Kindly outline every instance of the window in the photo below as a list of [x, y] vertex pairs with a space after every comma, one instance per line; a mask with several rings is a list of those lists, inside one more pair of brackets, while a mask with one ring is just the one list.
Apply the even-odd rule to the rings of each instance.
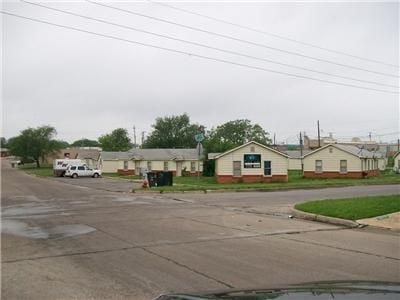
[[316, 160], [315, 163], [315, 172], [318, 173], [322, 173], [322, 160]]
[[191, 164], [191, 172], [195, 172], [196, 170], [196, 162], [192, 161]]
[[368, 158], [367, 163], [367, 170], [370, 170], [370, 161]]
[[164, 161], [164, 171], [168, 171], [169, 169], [169, 165], [168, 161]]
[[151, 171], [152, 169], [151, 161], [148, 161], [147, 163], [147, 167], [148, 171]]
[[78, 166], [78, 170], [85, 170], [85, 167], [83, 166]]
[[76, 170], [76, 166], [72, 166], [71, 165], [70, 170]]
[[238, 177], [242, 176], [241, 175], [241, 161], [233, 161], [233, 176]]
[[340, 173], [347, 173], [347, 160], [340, 160]]
[[261, 155], [259, 154], [244, 154], [244, 168], [261, 168]]
[[271, 161], [264, 161], [264, 175], [266, 176], [270, 176], [271, 174]]
[[123, 163], [124, 165], [124, 170], [127, 170], [128, 168], [128, 161], [125, 160]]

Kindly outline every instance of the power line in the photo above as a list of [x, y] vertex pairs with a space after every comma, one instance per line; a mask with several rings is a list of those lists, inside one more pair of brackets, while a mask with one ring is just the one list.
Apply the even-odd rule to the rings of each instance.
[[287, 67], [303, 70], [320, 74], [329, 76], [371, 84], [396, 88], [399, 88], [399, 86], [391, 85], [378, 82], [359, 79], [352, 77], [344, 76], [316, 70], [290, 64], [283, 63], [278, 61], [262, 58], [235, 51], [225, 49], [212, 46], [205, 44], [200, 43], [178, 38], [167, 35], [155, 33], [150, 31], [139, 29], [135, 27], [125, 25], [108, 21], [103, 19], [96, 18], [72, 12], [37, 3], [27, 1], [23, 0], [20, 0], [21, 2], [55, 11], [74, 16], [114, 26], [139, 32], [172, 40], [205, 48], [227, 53], [236, 55], [260, 61], [281, 65]]
[[189, 14], [198, 16], [214, 21], [221, 23], [227, 24], [233, 26], [255, 32], [265, 35], [274, 37], [280, 39], [296, 43], [306, 46], [326, 51], [337, 54], [340, 54], [346, 56], [384, 65], [391, 67], [400, 68], [400, 66], [377, 60], [363, 57], [351, 54], [341, 51], [331, 49], [323, 47], [310, 43], [290, 38], [280, 35], [262, 30], [243, 25], [232, 22], [225, 20], [213, 17], [190, 10], [177, 7], [173, 5], [157, 1], [147, 0], [148, 2], [169, 8]]
[[232, 36], [210, 31], [201, 28], [174, 22], [169, 20], [156, 17], [140, 13], [130, 10], [120, 8], [102, 3], [97, 2], [89, 0], [85, 0], [86, 2], [97, 5], [138, 16], [170, 24], [184, 28], [196, 31], [201, 32], [220, 37], [236, 41], [267, 49], [284, 53], [301, 57], [313, 60], [335, 65], [348, 68], [366, 72], [372, 73], [383, 76], [398, 78], [399, 75], [380, 72], [362, 68], [351, 65], [336, 62], [329, 60], [303, 54], [270, 46], [263, 44], [242, 39]]
[[55, 23], [35, 18], [23, 16], [16, 14], [4, 11], [0, 11], [3, 14], [19, 18], [49, 25], [57, 27], [71, 30], [94, 35], [138, 45], [154, 48], [166, 51], [190, 56], [199, 58], [218, 62], [242, 67], [257, 70], [273, 73], [299, 78], [305, 79], [337, 85], [369, 90], [393, 94], [400, 94], [397, 92], [360, 86], [321, 79], [279, 71], [251, 65], [239, 63], [217, 58], [207, 56], [185, 51], [173, 49], [151, 44], [140, 42], [133, 40], [118, 37], [114, 36], [86, 30], [79, 28]]

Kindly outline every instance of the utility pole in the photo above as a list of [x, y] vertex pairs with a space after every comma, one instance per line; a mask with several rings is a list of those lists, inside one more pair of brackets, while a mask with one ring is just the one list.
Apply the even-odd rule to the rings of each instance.
[[275, 149], [276, 147], [276, 133], [274, 133], [273, 141], [273, 145]]
[[145, 135], [145, 131], [142, 131], [141, 134], [141, 144], [143, 148], [144, 139]]
[[302, 132], [300, 132], [300, 152], [301, 164], [301, 168], [302, 172], [304, 171], [303, 164], [303, 145]]
[[318, 148], [322, 147], [321, 146], [320, 141], [320, 127], [319, 120], [317, 120], [317, 124], [318, 136]]
[[397, 150], [400, 151], [400, 139], [398, 139], [397, 142]]
[[368, 134], [369, 138], [369, 141], [371, 141], [372, 132], [369, 132], [369, 136]]
[[138, 147], [137, 146], [136, 139], [136, 129], [134, 125], [133, 127], [134, 141], [134, 148]]

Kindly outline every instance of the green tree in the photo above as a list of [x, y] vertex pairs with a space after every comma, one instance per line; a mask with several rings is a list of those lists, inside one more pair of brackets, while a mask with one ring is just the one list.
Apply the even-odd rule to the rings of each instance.
[[208, 152], [223, 152], [243, 144], [250, 141], [255, 141], [265, 145], [271, 144], [271, 140], [269, 137], [269, 133], [264, 130], [259, 124], [252, 124], [251, 120], [245, 119], [237, 119], [239, 120], [230, 121], [218, 126], [214, 128], [207, 134], [207, 138], [205, 142], [205, 147]]
[[102, 149], [105, 151], [125, 151], [129, 150], [132, 146], [127, 130], [123, 128], [119, 128], [114, 130], [109, 134], [107, 134], [100, 136], [98, 140]]
[[51, 154], [56, 152], [62, 148], [62, 143], [54, 139], [56, 132], [55, 128], [50, 126], [42, 126], [35, 128], [30, 128], [23, 130], [19, 136], [10, 139], [8, 145], [11, 154], [20, 157], [24, 160], [32, 159], [36, 164], [39, 169], [40, 167], [40, 159], [46, 155]]
[[71, 145], [73, 147], [98, 147], [100, 145], [98, 141], [94, 140], [91, 140], [86, 138], [82, 138], [82, 139], [74, 141]]
[[194, 139], [195, 134], [205, 133], [205, 127], [197, 124], [191, 123], [188, 115], [185, 113], [177, 116], [169, 116], [161, 118], [162, 117], [157, 118], [155, 124], [152, 125], [153, 130], [144, 142], [142, 146], [144, 148], [192, 148], [196, 147], [197, 143]]

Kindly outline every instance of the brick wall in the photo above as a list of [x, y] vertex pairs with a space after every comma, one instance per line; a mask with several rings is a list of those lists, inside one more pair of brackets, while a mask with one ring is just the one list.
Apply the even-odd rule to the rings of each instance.
[[369, 171], [365, 171], [361, 172], [361, 171], [354, 172], [340, 173], [341, 172], [326, 171], [322, 173], [316, 173], [313, 171], [304, 171], [304, 177], [311, 178], [358, 178], [369, 177], [378, 176], [379, 174], [379, 170], [371, 170]]

